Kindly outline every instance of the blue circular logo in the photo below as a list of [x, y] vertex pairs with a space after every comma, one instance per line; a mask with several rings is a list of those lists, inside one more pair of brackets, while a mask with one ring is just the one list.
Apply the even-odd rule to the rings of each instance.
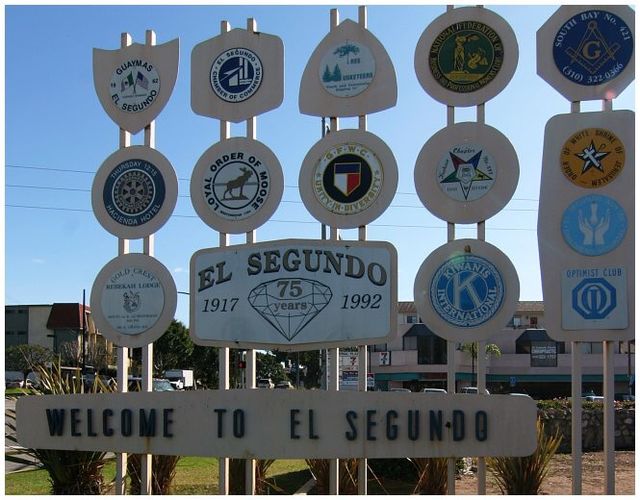
[[223, 52], [214, 60], [210, 74], [210, 82], [212, 90], [221, 99], [227, 102], [242, 102], [250, 98], [258, 91], [263, 79], [263, 68], [261, 60], [255, 52], [245, 48], [233, 48]]
[[575, 200], [565, 211], [562, 218], [561, 227], [563, 236], [568, 245], [580, 254], [590, 256], [597, 256], [605, 254], [616, 248], [625, 237], [627, 229], [627, 219], [624, 211], [620, 205], [613, 199], [603, 195], [588, 195]]
[[564, 23], [555, 36], [553, 48], [553, 59], [559, 71], [570, 81], [580, 85], [591, 86], [603, 84], [617, 77], [626, 67], [630, 61], [633, 51], [633, 37], [630, 29], [621, 18], [610, 12], [595, 9], [584, 11], [575, 15]]
[[106, 179], [103, 191], [103, 199], [105, 208], [109, 216], [115, 221], [125, 226], [139, 226], [152, 220], [159, 212], [165, 202], [165, 185], [163, 176], [157, 167], [148, 161], [140, 159], [130, 159], [115, 166]]
[[430, 294], [431, 302], [437, 314], [445, 321], [457, 327], [469, 328], [479, 326], [492, 318], [498, 311], [503, 303], [504, 295], [504, 285], [501, 275], [495, 266], [484, 258], [470, 254], [463, 254], [451, 258], [436, 270], [430, 285]]

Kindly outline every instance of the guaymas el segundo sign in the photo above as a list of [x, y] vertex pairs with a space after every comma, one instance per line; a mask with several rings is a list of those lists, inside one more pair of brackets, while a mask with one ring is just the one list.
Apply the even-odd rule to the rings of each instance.
[[222, 248], [203, 249], [193, 255], [190, 266], [190, 333], [196, 344], [242, 348], [277, 348], [283, 350], [304, 350], [332, 346], [379, 343], [395, 333], [397, 286], [397, 251], [388, 242], [336, 242], [292, 239]]

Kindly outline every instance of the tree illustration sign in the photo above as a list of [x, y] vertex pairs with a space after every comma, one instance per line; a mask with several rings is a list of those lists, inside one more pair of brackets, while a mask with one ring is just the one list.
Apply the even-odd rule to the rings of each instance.
[[325, 90], [336, 97], [353, 97], [366, 90], [375, 77], [375, 59], [367, 46], [358, 42], [347, 40], [334, 46], [327, 51], [321, 61], [319, 69], [319, 74], [322, 85]]

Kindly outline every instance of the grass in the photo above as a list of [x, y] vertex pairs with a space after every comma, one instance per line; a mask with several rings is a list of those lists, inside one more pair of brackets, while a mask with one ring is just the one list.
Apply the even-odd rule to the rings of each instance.
[[[189, 495], [218, 494], [218, 458], [183, 457], [178, 463], [175, 477], [172, 487], [172, 494]], [[271, 494], [285, 493], [291, 494], [301, 487], [310, 477], [304, 460], [276, 460], [266, 477], [271, 485]], [[50, 494], [49, 476], [45, 470], [34, 470], [5, 475], [5, 494], [10, 495], [24, 494], [31, 495], [45, 495]], [[106, 482], [114, 481], [115, 475], [115, 463], [111, 461], [104, 467], [104, 477]]]

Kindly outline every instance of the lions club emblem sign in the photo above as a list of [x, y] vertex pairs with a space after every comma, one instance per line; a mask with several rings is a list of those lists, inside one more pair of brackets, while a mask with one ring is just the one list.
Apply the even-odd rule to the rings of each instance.
[[149, 45], [135, 44], [116, 50], [93, 49], [93, 73], [96, 92], [105, 111], [118, 126], [132, 133], [137, 133], [155, 119], [167, 103], [172, 92], [177, 78], [179, 55], [179, 41], [176, 39], [164, 44], [153, 46]]

